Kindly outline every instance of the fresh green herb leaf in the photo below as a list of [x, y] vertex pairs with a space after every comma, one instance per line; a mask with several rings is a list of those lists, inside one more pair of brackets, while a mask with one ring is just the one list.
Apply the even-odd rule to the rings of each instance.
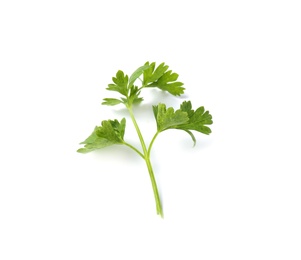
[[161, 77], [162, 77], [169, 67], [163, 63], [162, 63], [155, 69], [155, 67], [156, 63], [154, 62], [149, 65], [149, 61], [144, 64], [150, 67], [144, 71], [143, 74], [143, 85], [145, 86], [156, 81]]
[[118, 120], [106, 120], [102, 121], [101, 127], [99, 127], [96, 129], [96, 133], [98, 137], [104, 138], [114, 143], [123, 143], [123, 137], [124, 137], [126, 121], [124, 117], [119, 124]]
[[160, 133], [161, 132], [168, 129], [174, 128], [180, 125], [184, 124], [189, 121], [189, 119], [187, 113], [180, 110], [174, 111], [175, 110], [171, 107], [167, 109], [166, 110], [166, 105], [161, 103], [156, 106], [153, 106], [153, 110], [157, 124], [157, 129]]
[[116, 77], [113, 77], [112, 80], [115, 84], [109, 84], [107, 88], [107, 90], [119, 92], [121, 94], [125, 96], [127, 96], [128, 92], [128, 76], [123, 74], [125, 73], [124, 72], [120, 70], [116, 73]]
[[205, 111], [204, 107], [199, 107], [196, 111], [192, 110], [192, 106], [190, 101], [185, 101], [181, 104], [180, 109], [175, 111], [171, 108], [166, 109], [166, 106], [164, 104], [160, 104], [157, 106], [153, 106], [153, 110], [154, 114], [157, 124], [157, 128], [158, 132], [161, 132], [168, 129], [176, 129], [183, 130], [188, 133], [191, 137], [195, 145], [196, 140], [191, 130], [194, 130], [206, 134], [211, 134], [211, 129], [207, 125], [213, 124], [212, 117], [209, 113], [209, 111]]
[[96, 130], [98, 127], [96, 126], [93, 131], [91, 135], [84, 141], [79, 144], [91, 144], [93, 143], [99, 138], [96, 134]]
[[123, 139], [125, 131], [126, 121], [124, 117], [119, 124], [118, 120], [108, 120], [102, 121], [102, 122], [101, 126], [97, 127], [94, 128], [94, 130], [90, 136], [84, 141], [79, 144], [85, 144], [84, 148], [82, 148], [78, 149], [78, 152], [83, 153], [87, 153], [93, 151], [97, 149], [101, 149], [108, 146], [116, 144], [122, 144], [124, 143]]
[[137, 79], [141, 76], [142, 73], [150, 67], [148, 64], [146, 64], [140, 67], [130, 76], [129, 83], [129, 87], [131, 87], [134, 83], [136, 80]]
[[[148, 87], [156, 87], [162, 90], [167, 91], [171, 94], [177, 96], [178, 96], [184, 93], [185, 88], [183, 86], [182, 88], [183, 84], [184, 83], [176, 81], [178, 78], [178, 74], [174, 73], [170, 70], [168, 71], [169, 67], [162, 63], [155, 69], [155, 63], [151, 63], [149, 68], [145, 70], [143, 74], [144, 76], [143, 82], [143, 86]], [[147, 61], [146, 65], [150, 64]]]
[[104, 98], [103, 100], [105, 101], [101, 104], [106, 105], [112, 106], [117, 105], [121, 103], [122, 103], [124, 102], [118, 99], [112, 98]]
[[83, 142], [80, 143], [86, 145], [84, 147], [77, 150], [77, 152], [82, 153], [86, 153], [106, 147], [115, 144], [108, 140], [109, 139], [99, 137], [96, 133], [96, 131], [98, 127], [95, 127], [95, 128], [91, 135]]
[[133, 86], [130, 91], [130, 94], [128, 100], [129, 102], [128, 103], [129, 105], [133, 104], [137, 104], [143, 101], [143, 98], [139, 97], [140, 93], [140, 91], [137, 86]]
[[196, 109], [196, 111], [192, 110], [192, 106], [190, 101], [184, 101], [181, 106], [180, 110], [187, 112], [189, 119], [188, 123], [185, 124], [178, 127], [178, 129], [187, 130], [194, 130], [202, 133], [207, 135], [211, 133], [211, 129], [207, 126], [205, 125], [210, 125], [213, 123], [211, 113], [210, 115], [209, 111], [205, 111], [205, 108], [202, 106]]

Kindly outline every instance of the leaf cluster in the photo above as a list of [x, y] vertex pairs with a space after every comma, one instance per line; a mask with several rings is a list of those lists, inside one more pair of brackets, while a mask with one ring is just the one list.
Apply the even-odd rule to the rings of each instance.
[[196, 140], [191, 130], [197, 131], [207, 135], [211, 133], [211, 129], [206, 125], [210, 125], [213, 123], [211, 114], [207, 110], [206, 112], [203, 106], [198, 108], [194, 111], [192, 108], [192, 105], [190, 101], [185, 101], [180, 105], [180, 109], [175, 111], [172, 107], [166, 109], [166, 105], [161, 103], [156, 106], [153, 106], [153, 110], [157, 125], [157, 131], [162, 132], [169, 129], [176, 129], [183, 130], [188, 133], [191, 137], [195, 145]]
[[125, 132], [126, 120], [124, 117], [120, 122], [117, 120], [106, 120], [102, 121], [101, 126], [96, 126], [93, 131], [91, 135], [84, 141], [79, 144], [84, 144], [84, 147], [77, 150], [77, 152], [84, 153], [86, 153], [109, 146], [115, 144], [124, 144], [124, 136]]
[[[173, 95], [177, 96], [184, 93], [183, 83], [177, 81], [179, 75], [171, 71], [168, 66], [163, 63], [156, 67], [156, 62], [146, 63], [133, 72], [130, 77], [120, 70], [116, 74], [112, 79], [113, 83], [108, 84], [107, 90], [117, 92], [122, 95], [119, 99], [113, 98], [105, 98], [102, 104], [111, 106], [119, 104], [123, 104], [131, 111], [132, 104], [139, 103], [144, 99], [140, 95], [142, 89], [147, 88], [156, 87]], [[213, 123], [211, 114], [202, 106], [193, 111], [191, 101], [184, 101], [176, 112], [173, 107], [166, 108], [166, 105], [161, 103], [152, 107], [157, 126], [157, 134], [170, 129], [176, 129], [185, 131], [190, 135], [195, 145], [196, 139], [192, 132], [193, 130], [207, 135], [211, 133], [211, 129], [207, 126]], [[112, 145], [117, 144], [123, 144], [131, 146], [124, 141], [124, 137], [126, 122], [124, 117], [120, 122], [117, 120], [106, 120], [102, 121], [101, 126], [96, 126], [93, 132], [86, 140], [80, 143], [85, 145], [77, 151], [84, 154], [85, 153]], [[141, 83], [140, 87], [136, 86], [136, 81], [139, 79]]]
[[[161, 63], [157, 68], [155, 62], [150, 63], [146, 62], [143, 66], [139, 67], [136, 71], [132, 73], [130, 77], [120, 70], [116, 74], [116, 76], [112, 78], [113, 83], [108, 85], [107, 90], [117, 92], [122, 95], [119, 99], [117, 98], [104, 98], [103, 104], [112, 106], [117, 105], [122, 103], [129, 107], [135, 104], [139, 103], [143, 101], [143, 99], [140, 95], [142, 88], [149, 88], [156, 87], [161, 90], [166, 91], [173, 95], [177, 96], [183, 94], [185, 89], [182, 82], [177, 81], [178, 77], [178, 74], [168, 70], [169, 66], [165, 65], [165, 63]], [[140, 86], [137, 86], [136, 83], [139, 78], [140, 82]]]

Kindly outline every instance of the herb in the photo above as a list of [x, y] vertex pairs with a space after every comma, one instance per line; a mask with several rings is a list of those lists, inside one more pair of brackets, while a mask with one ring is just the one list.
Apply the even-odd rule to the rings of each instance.
[[[181, 104], [179, 109], [175, 111], [172, 107], [166, 108], [166, 104], [160, 104], [153, 106], [153, 111], [157, 126], [157, 131], [154, 135], [148, 147], [146, 146], [145, 142], [135, 118], [133, 111], [133, 105], [141, 103], [144, 99], [140, 96], [142, 89], [155, 87], [161, 90], [166, 91], [175, 96], [179, 96], [184, 93], [183, 83], [177, 81], [179, 75], [167, 69], [170, 68], [162, 62], [157, 68], [155, 62], [151, 63], [147, 62], [139, 68], [129, 77], [120, 70], [116, 73], [116, 76], [112, 78], [113, 83], [108, 85], [107, 90], [118, 92], [122, 96], [119, 98], [104, 98], [102, 104], [112, 106], [123, 104], [127, 109], [137, 132], [141, 145], [141, 150], [126, 142], [124, 139], [126, 123], [126, 119], [116, 120], [106, 120], [102, 121], [101, 126], [96, 126], [93, 132], [86, 140], [81, 143], [84, 147], [76, 150], [81, 153], [86, 153], [112, 145], [118, 144], [127, 146], [132, 149], [144, 159], [149, 173], [156, 203], [157, 214], [163, 217], [163, 212], [154, 174], [150, 158], [151, 150], [156, 137], [162, 132], [171, 129], [177, 129], [182, 130], [188, 133], [192, 139], [195, 145], [196, 139], [191, 131], [193, 130], [207, 135], [211, 133], [210, 127], [206, 126], [212, 124], [212, 116], [202, 106], [193, 111], [191, 101], [185, 101]], [[136, 86], [136, 81], [141, 82], [140, 86]]]

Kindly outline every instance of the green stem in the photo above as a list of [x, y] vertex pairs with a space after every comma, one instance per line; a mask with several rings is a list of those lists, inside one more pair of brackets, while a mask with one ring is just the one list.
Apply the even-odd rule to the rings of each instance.
[[163, 211], [159, 194], [154, 174], [151, 163], [149, 158], [148, 157], [145, 159], [151, 181], [153, 190], [156, 203], [156, 208], [158, 216], [159, 214], [163, 219]]
[[130, 144], [126, 142], [123, 143], [123, 144], [129, 147], [139, 154], [144, 160], [144, 155], [136, 148]]
[[152, 139], [148, 149], [148, 153], [147, 154], [150, 159], [150, 155], [153, 144], [156, 138], [160, 132], [158, 130]]
[[132, 108], [131, 106], [127, 106], [130, 116], [135, 128], [137, 133], [142, 147], [143, 153], [144, 154], [143, 157], [146, 163], [149, 174], [150, 177], [153, 190], [156, 203], [156, 206], [157, 214], [163, 217], [163, 212], [160, 198], [156, 182], [155, 178], [150, 159], [148, 149], [147, 149], [142, 135], [140, 130], [133, 113]]

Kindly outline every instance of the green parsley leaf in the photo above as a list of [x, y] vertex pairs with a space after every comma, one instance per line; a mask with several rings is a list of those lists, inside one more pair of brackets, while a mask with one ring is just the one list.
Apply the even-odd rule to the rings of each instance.
[[120, 122], [117, 120], [103, 120], [101, 126], [96, 126], [94, 130], [90, 136], [84, 141], [79, 144], [85, 144], [84, 148], [81, 148], [77, 150], [77, 152], [84, 153], [86, 153], [112, 145], [117, 144], [124, 144], [124, 139], [123, 141], [125, 131], [126, 121], [124, 117]]
[[97, 136], [104, 138], [114, 143], [123, 143], [123, 138], [125, 130], [125, 118], [123, 118], [120, 123], [116, 119], [114, 120], [106, 120], [102, 121], [101, 126], [102, 127], [98, 127], [96, 131]]
[[136, 80], [137, 79], [139, 78], [144, 71], [150, 67], [148, 64], [146, 64], [140, 67], [130, 76], [129, 83], [129, 87], [131, 87], [134, 83]]
[[104, 98], [103, 100], [105, 101], [101, 103], [104, 105], [106, 105], [113, 106], [124, 102], [118, 99], [112, 98]]
[[128, 104], [137, 104], [143, 101], [143, 98], [139, 97], [140, 93], [140, 91], [138, 87], [136, 86], [132, 86], [130, 90], [130, 94], [128, 100]]
[[124, 74], [124, 72], [120, 70], [117, 72], [116, 77], [111, 78], [115, 84], [109, 84], [107, 90], [115, 91], [118, 92], [124, 96], [126, 97], [124, 98], [119, 99], [111, 98], [103, 98], [104, 102], [101, 104], [106, 105], [108, 105], [113, 106], [122, 103], [129, 106], [139, 103], [144, 100], [142, 99], [144, 98], [139, 97], [140, 93], [140, 89], [136, 86], [133, 85], [136, 80], [140, 77], [145, 70], [149, 68], [149, 64], [148, 66], [147, 64], [140, 67], [128, 78], [128, 76]]
[[181, 129], [186, 131], [189, 130], [194, 130], [202, 133], [207, 135], [211, 133], [211, 129], [207, 126], [205, 125], [210, 125], [213, 123], [211, 113], [210, 115], [209, 111], [205, 111], [205, 108], [202, 106], [198, 108], [194, 111], [193, 109], [192, 111], [192, 106], [190, 101], [184, 101], [181, 105], [180, 109], [183, 111], [187, 112], [189, 119], [188, 123], [185, 124], [178, 127], [178, 129]]
[[163, 63], [161, 63], [155, 70], [155, 64], [154, 62], [150, 64], [150, 66], [148, 61], [145, 65], [149, 65], [150, 68], [144, 70], [143, 75], [144, 76], [143, 81], [143, 86], [146, 87], [156, 87], [162, 90], [167, 91], [171, 94], [177, 96], [178, 96], [184, 93], [185, 88], [183, 86], [182, 88], [183, 84], [182, 82], [175, 81], [177, 80], [179, 75], [176, 73], [174, 73], [170, 70], [168, 70], [169, 67]]
[[127, 96], [128, 92], [128, 76], [124, 74], [124, 72], [120, 70], [116, 73], [116, 77], [113, 77], [112, 80], [115, 84], [109, 84], [107, 88], [107, 90], [119, 92], [121, 94], [125, 96]]
[[155, 67], [156, 63], [154, 62], [149, 65], [149, 61], [144, 64], [149, 66], [149, 68], [145, 70], [144, 69], [143, 76], [143, 85], [147, 85], [150, 83], [152, 83], [159, 79], [167, 70], [169, 67], [163, 63], [162, 63], [155, 69]]
[[199, 107], [196, 111], [192, 110], [192, 106], [190, 101], [185, 101], [181, 104], [180, 109], [175, 111], [171, 108], [166, 109], [165, 104], [160, 104], [157, 106], [153, 106], [153, 110], [154, 114], [157, 124], [157, 131], [161, 132], [168, 129], [176, 129], [183, 130], [188, 133], [191, 137], [195, 145], [196, 140], [191, 130], [194, 130], [206, 134], [211, 134], [211, 129], [205, 125], [213, 124], [212, 117], [209, 113], [209, 111], [205, 111], [204, 107]]
[[175, 110], [171, 107], [167, 109], [166, 110], [166, 105], [161, 103], [156, 106], [153, 106], [153, 111], [156, 119], [157, 125], [157, 129], [160, 133], [161, 132], [168, 129], [175, 128], [175, 127], [183, 124], [189, 121], [189, 119], [187, 113], [180, 110], [174, 111]]

